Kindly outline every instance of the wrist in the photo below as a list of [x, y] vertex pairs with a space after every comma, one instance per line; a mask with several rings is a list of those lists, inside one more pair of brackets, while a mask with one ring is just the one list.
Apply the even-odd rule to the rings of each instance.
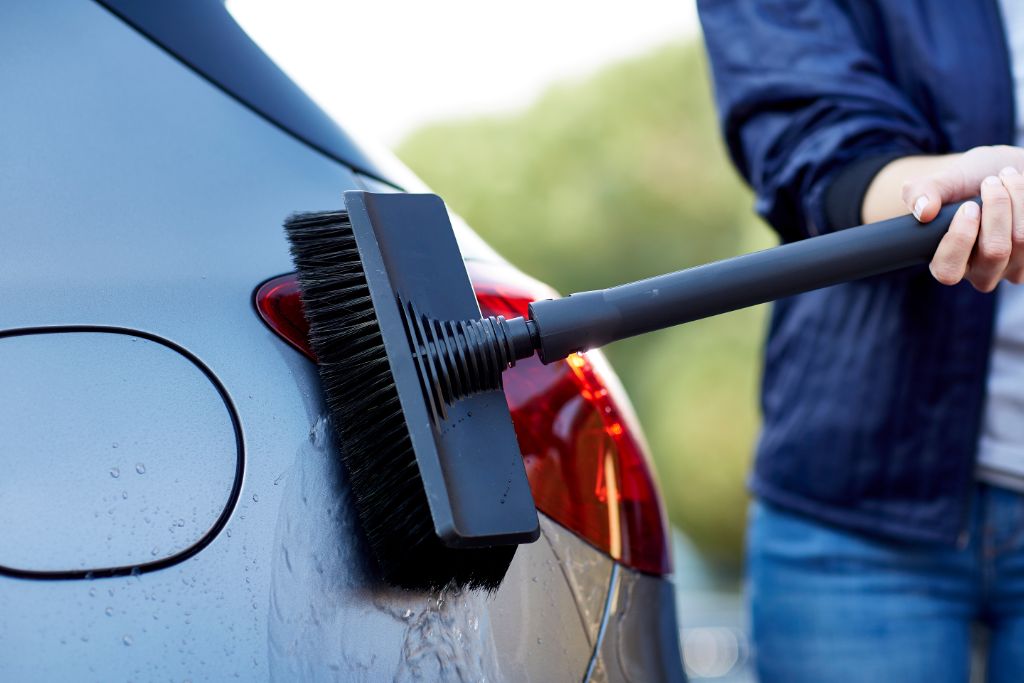
[[861, 218], [864, 223], [871, 223], [907, 214], [908, 208], [903, 196], [905, 186], [910, 179], [934, 174], [948, 168], [959, 161], [963, 152], [943, 155], [917, 156], [907, 156], [895, 159], [879, 170], [867, 187], [861, 207]]

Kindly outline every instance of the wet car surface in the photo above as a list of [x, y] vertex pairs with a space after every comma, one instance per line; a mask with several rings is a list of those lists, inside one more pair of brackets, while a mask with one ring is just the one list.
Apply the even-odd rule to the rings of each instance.
[[[312, 363], [267, 328], [252, 306], [254, 287], [292, 268], [280, 221], [294, 210], [336, 207], [342, 191], [383, 183], [314, 148], [215, 85], [104, 7], [88, 0], [48, 0], [0, 7], [0, 90], [6, 94], [0, 117], [5, 136], [0, 166], [0, 217], [6, 240], [0, 256], [0, 403], [3, 407], [0, 496], [0, 680], [389, 680], [636, 681], [681, 678], [670, 581], [630, 569], [544, 515], [539, 542], [521, 547], [502, 588], [494, 594], [399, 592], [378, 581], [358, 529]], [[464, 229], [459, 238], [465, 258], [485, 264], [498, 258]]]

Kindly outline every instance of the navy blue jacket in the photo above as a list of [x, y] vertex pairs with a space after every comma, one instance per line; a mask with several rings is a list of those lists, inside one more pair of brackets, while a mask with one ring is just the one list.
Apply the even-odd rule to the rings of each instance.
[[[766, 348], [762, 400], [764, 421], [751, 486], [762, 499], [834, 524], [902, 540], [955, 542], [966, 525], [994, 320], [995, 296], [980, 294], [966, 284], [950, 288], [935, 282], [924, 267], [793, 297], [774, 305]], [[840, 227], [830, 217], [827, 197], [844, 171], [865, 160], [958, 151], [981, 145], [1013, 143], [1015, 126], [1012, 77], [998, 0], [947, 1], [875, 0], [698, 0], [722, 126], [733, 162], [756, 191], [756, 209], [788, 242]], [[860, 203], [869, 175], [860, 186], [847, 189]]]

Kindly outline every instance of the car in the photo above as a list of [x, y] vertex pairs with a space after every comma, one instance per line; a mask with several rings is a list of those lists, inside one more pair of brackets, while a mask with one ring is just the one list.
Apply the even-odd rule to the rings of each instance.
[[[422, 189], [407, 168], [359, 143], [314, 105], [252, 42], [217, 1], [51, 0], [0, 4], [0, 130], [0, 222], [3, 226], [0, 271], [0, 681], [231, 680], [683, 681], [664, 512], [641, 433], [620, 385], [599, 352], [546, 366], [531, 358], [508, 373], [505, 388], [541, 520], [541, 539], [521, 547], [498, 591], [400, 591], [381, 582], [360, 531], [310, 354], [282, 221], [293, 211], [339, 208], [343, 190], [406, 191]], [[459, 243], [484, 314], [516, 312], [551, 291], [506, 262], [455, 217]], [[354, 55], [349, 68], [372, 68], [372, 56]]]

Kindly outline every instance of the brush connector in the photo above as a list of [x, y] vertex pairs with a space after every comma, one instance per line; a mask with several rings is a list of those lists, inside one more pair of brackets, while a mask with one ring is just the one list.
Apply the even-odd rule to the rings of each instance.
[[536, 332], [533, 322], [520, 317], [509, 320], [499, 315], [479, 319], [454, 321], [433, 319], [418, 312], [412, 302], [399, 300], [399, 305], [405, 322], [413, 357], [416, 361], [424, 390], [437, 422], [447, 418], [447, 407], [462, 398], [483, 392], [502, 389], [502, 374], [519, 360], [533, 355], [536, 341]]

